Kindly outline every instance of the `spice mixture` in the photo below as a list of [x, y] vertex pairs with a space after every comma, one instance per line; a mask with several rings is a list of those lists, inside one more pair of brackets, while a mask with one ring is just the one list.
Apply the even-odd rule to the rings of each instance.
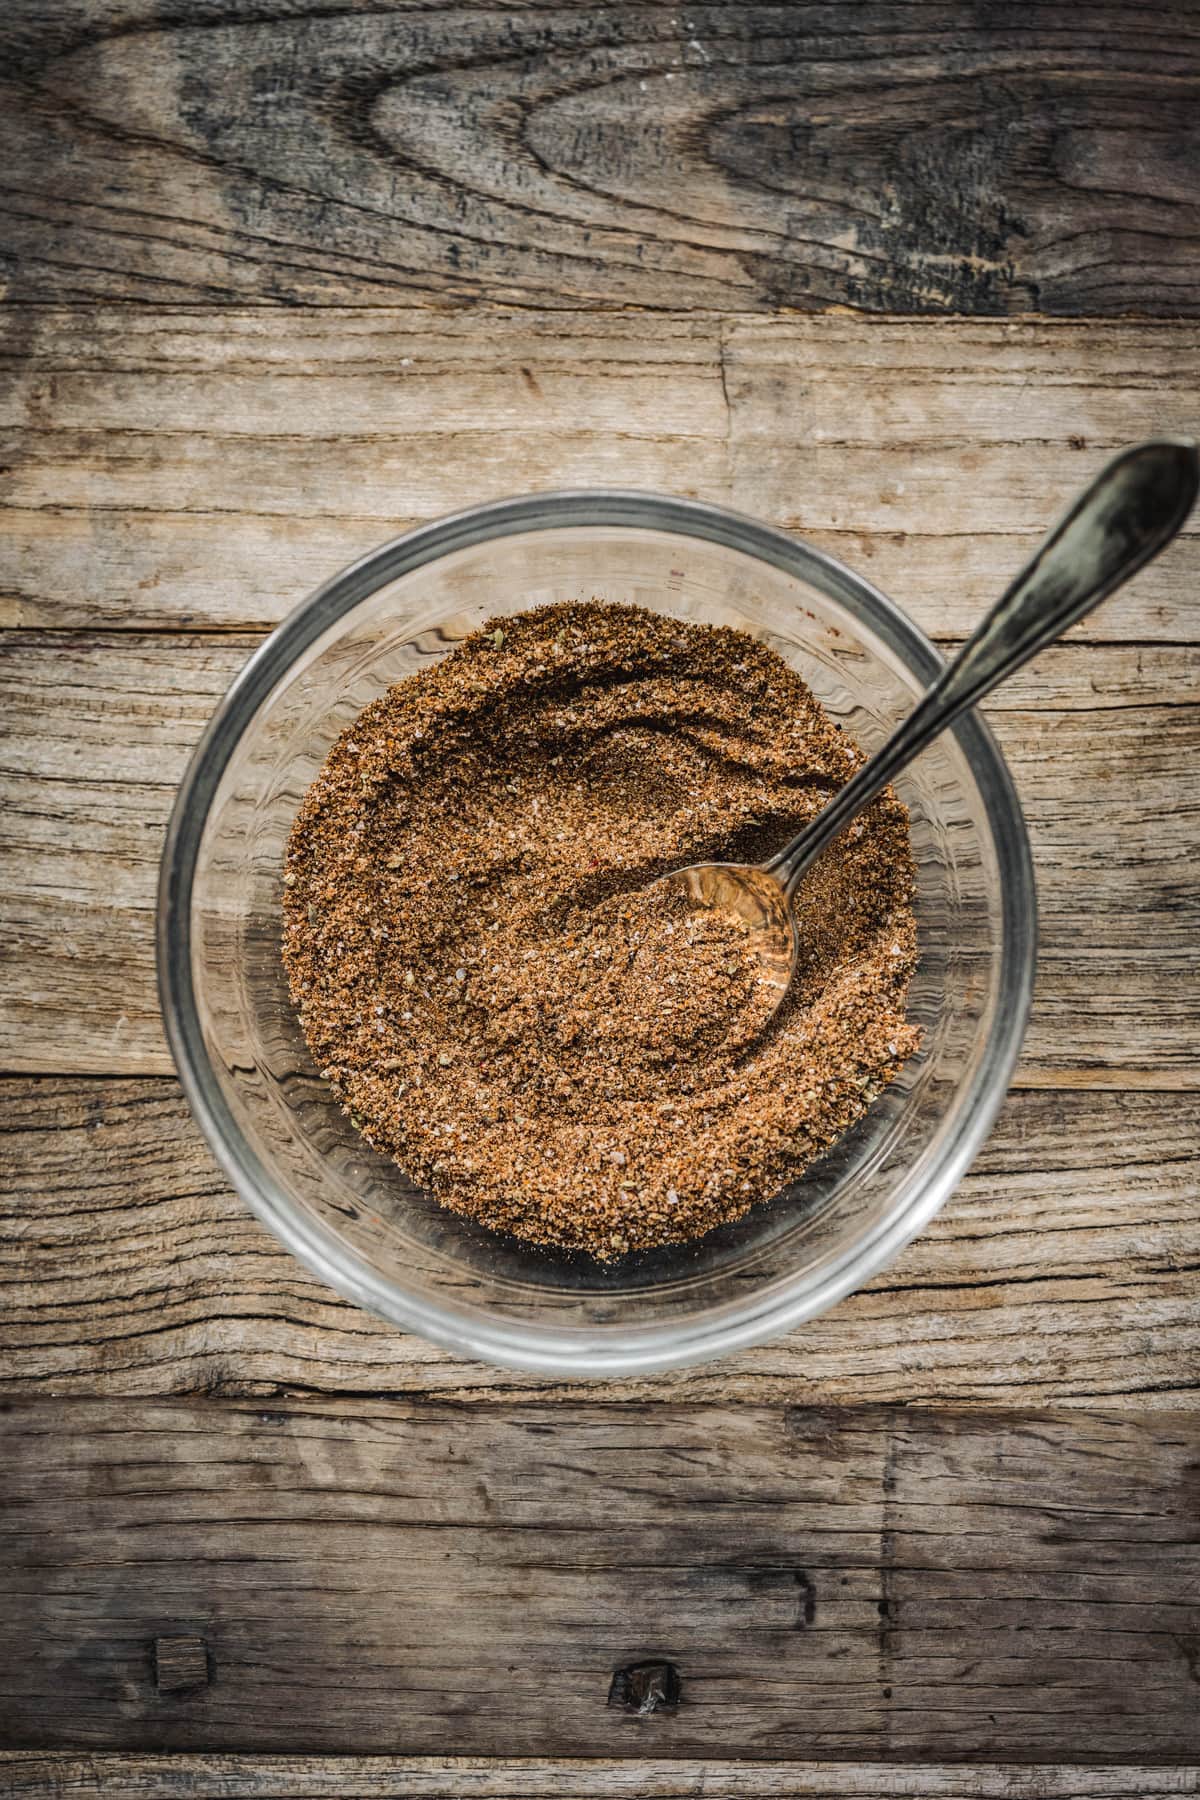
[[595, 602], [543, 608], [490, 623], [439, 664], [389, 689], [340, 738], [305, 798], [291, 834], [284, 877], [284, 959], [305, 1035], [318, 1065], [358, 1129], [455, 1211], [537, 1243], [611, 1256], [699, 1235], [779, 1190], [852, 1125], [918, 1044], [904, 1016], [916, 951], [907, 809], [888, 791], [823, 855], [795, 898], [803, 961], [780, 1010], [758, 980], [743, 926], [670, 890], [645, 887], [657, 874], [695, 861], [759, 861], [800, 829], [859, 765], [863, 754], [826, 716], [800, 678], [771, 650], [735, 630], [686, 624], [636, 608]]

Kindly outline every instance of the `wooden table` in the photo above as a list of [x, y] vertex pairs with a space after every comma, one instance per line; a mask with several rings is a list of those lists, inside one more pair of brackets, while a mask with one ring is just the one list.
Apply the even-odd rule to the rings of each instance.
[[[1127, 440], [1200, 424], [1200, 10], [1129, 5], [458, 6], [282, 0], [10, 0], [1, 22], [6, 524], [0, 622], [4, 1000], [0, 1522], [0, 1792], [152, 1796], [829, 1796], [1152, 1796], [1200, 1792], [1200, 1209], [1197, 1202], [1200, 539], [1194, 534], [996, 696], [988, 711], [1013, 767], [1032, 832], [1044, 919], [1036, 1007], [1014, 1088], [985, 1152], [931, 1229], [865, 1290], [784, 1341], [660, 1379], [580, 1387], [460, 1363], [344, 1304], [274, 1244], [215, 1173], [174, 1081], [156, 1010], [151, 943], [156, 866], [171, 796], [208, 713], [254, 644], [320, 577], [401, 528], [479, 499], [540, 486], [616, 482], [703, 496], [770, 518], [865, 570], [945, 646], [959, 639], [1083, 477]], [[608, 1703], [615, 1671], [651, 1658], [679, 1671], [680, 1704], [639, 1714]]]

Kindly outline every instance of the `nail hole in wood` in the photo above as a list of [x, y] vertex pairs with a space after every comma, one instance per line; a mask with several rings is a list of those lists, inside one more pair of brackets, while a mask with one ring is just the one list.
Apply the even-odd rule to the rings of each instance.
[[668, 1661], [648, 1661], [619, 1667], [613, 1673], [607, 1705], [642, 1717], [660, 1711], [674, 1712], [680, 1703], [681, 1679], [677, 1667]]

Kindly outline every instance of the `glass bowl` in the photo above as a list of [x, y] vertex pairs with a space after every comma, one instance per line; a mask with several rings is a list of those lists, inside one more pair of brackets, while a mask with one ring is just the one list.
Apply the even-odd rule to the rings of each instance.
[[881, 593], [841, 564], [758, 522], [706, 505], [636, 492], [601, 490], [526, 497], [470, 509], [382, 546], [317, 589], [264, 643], [229, 689], [189, 765], [167, 834], [159, 898], [159, 979], [168, 1037], [189, 1102], [221, 1167], [258, 1216], [315, 1272], [350, 1299], [462, 1355], [561, 1376], [628, 1376], [710, 1358], [789, 1330], [872, 1277], [935, 1214], [978, 1150], [1004, 1096], [1027, 1018], [1035, 960], [1035, 896], [1027, 837], [1011, 778], [986, 726], [971, 713], [925, 752], [897, 785], [912, 814], [920, 957], [909, 1000], [924, 1044], [863, 1120], [796, 1185], [698, 1241], [601, 1265], [501, 1238], [444, 1210], [355, 1132], [312, 1065], [289, 998], [280, 958], [282, 860], [294, 813], [336, 736], [383, 688], [440, 658], [487, 617], [548, 603], [597, 597], [628, 601], [682, 619], [737, 626], [773, 646], [867, 750], [875, 748], [933, 679], [942, 662], [926, 638]]

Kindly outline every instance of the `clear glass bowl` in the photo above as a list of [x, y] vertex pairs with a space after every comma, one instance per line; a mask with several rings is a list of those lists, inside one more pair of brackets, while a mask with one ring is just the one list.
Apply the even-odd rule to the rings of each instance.
[[633, 602], [679, 618], [737, 626], [772, 645], [867, 749], [877, 746], [937, 673], [941, 659], [923, 635], [881, 594], [841, 564], [755, 521], [701, 504], [633, 492], [602, 490], [534, 496], [471, 509], [381, 547], [319, 588], [263, 643], [224, 698], [186, 773], [168, 833], [159, 893], [159, 974], [167, 1031], [185, 1092], [219, 1163], [252, 1208], [301, 1259], [345, 1296], [461, 1355], [564, 1376], [623, 1376], [706, 1359], [783, 1332], [826, 1308], [877, 1272], [937, 1211], [980, 1146], [1003, 1098], [1025, 1026], [1035, 961], [1035, 897], [1027, 837], [1009, 773], [984, 723], [969, 714], [924, 754], [898, 785], [913, 814], [920, 957], [909, 1000], [924, 1046], [851, 1133], [795, 1186], [699, 1241], [601, 1266], [504, 1240], [443, 1210], [353, 1131], [311, 1063], [288, 995], [280, 957], [281, 860], [295, 811], [336, 736], [383, 688], [440, 658], [489, 615], [590, 596]]

